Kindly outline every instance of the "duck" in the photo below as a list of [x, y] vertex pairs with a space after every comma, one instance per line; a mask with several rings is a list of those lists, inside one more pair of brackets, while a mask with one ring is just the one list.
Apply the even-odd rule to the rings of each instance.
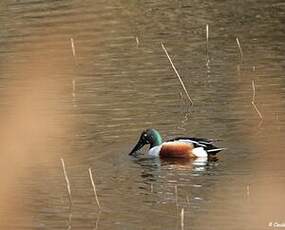
[[190, 137], [178, 137], [168, 140], [164, 142], [160, 134], [156, 129], [151, 128], [145, 130], [142, 132], [138, 141], [129, 154], [134, 156], [137, 151], [141, 149], [145, 145], [150, 145], [147, 155], [150, 157], [171, 158], [186, 158], [190, 159], [203, 158], [215, 157], [217, 153], [225, 149], [226, 148], [221, 148], [217, 147], [213, 144], [214, 140], [204, 138]]

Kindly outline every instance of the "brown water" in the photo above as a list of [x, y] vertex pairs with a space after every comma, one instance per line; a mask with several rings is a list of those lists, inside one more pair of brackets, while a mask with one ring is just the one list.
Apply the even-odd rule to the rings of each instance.
[[[199, 1], [181, 0], [177, 1], [75, 0], [5, 0], [0, 2], [0, 125], [1, 174], [0, 199], [0, 229], [181, 229], [180, 210], [184, 208], [184, 229], [271, 229], [268, 224], [285, 223], [285, 169], [284, 165], [285, 89], [284, 73], [285, 33], [284, 29], [285, 5], [282, 1]], [[135, 143], [141, 131], [149, 127], [157, 128], [165, 138], [184, 135], [223, 139], [218, 144], [228, 149], [219, 154], [218, 161], [205, 163], [164, 161], [157, 159], [134, 159], [127, 155]], [[161, 47], [161, 41], [165, 45], [186, 85], [195, 105], [189, 108], [178, 80]], [[71, 185], [73, 206], [70, 211], [63, 173], [60, 161], [60, 157], [64, 158]], [[89, 166], [93, 170], [96, 187], [102, 210], [98, 211], [88, 175]], [[261, 121], [251, 102], [253, 93], [252, 79], [256, 88], [255, 102], [263, 117]], [[206, 24], [209, 24], [209, 66], [206, 65]], [[243, 51], [242, 61], [235, 38], [238, 37]], [[73, 57], [71, 37], [74, 41], [75, 53]]]

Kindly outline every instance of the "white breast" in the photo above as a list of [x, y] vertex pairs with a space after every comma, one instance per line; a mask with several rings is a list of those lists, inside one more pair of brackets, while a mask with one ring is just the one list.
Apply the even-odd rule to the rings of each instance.
[[207, 152], [205, 151], [203, 147], [196, 147], [198, 148], [194, 148], [192, 151], [192, 152], [196, 157], [201, 158], [207, 158], [208, 156]]
[[161, 149], [162, 145], [157, 146], [153, 147], [148, 151], [148, 155], [151, 157], [158, 157]]

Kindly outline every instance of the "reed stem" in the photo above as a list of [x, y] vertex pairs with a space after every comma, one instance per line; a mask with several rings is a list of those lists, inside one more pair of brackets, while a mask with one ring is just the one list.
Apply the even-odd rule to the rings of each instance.
[[161, 43], [161, 45], [168, 59], [171, 64], [171, 65], [179, 80], [185, 93], [191, 104], [192, 105], [194, 104], [184, 84], [181, 77], [178, 72], [168, 53], [168, 52], [165, 47], [163, 43]]
[[260, 119], [263, 120], [263, 117], [261, 113], [255, 103], [256, 90], [255, 89], [255, 83], [253, 79], [252, 81], [252, 87], [253, 91], [252, 102], [251, 102]]
[[182, 207], [180, 216], [181, 218], [181, 230], [184, 230], [184, 208], [183, 209]]
[[243, 57], [243, 53], [240, 42], [238, 38], [239, 37], [236, 37], [236, 41], [239, 49], [240, 55], [240, 64], [242, 61]]
[[75, 92], [76, 88], [76, 82], [74, 78], [72, 81], [72, 96], [75, 97], [76, 96]]
[[71, 189], [69, 178], [68, 179], [67, 172], [65, 166], [64, 160], [65, 159], [61, 158], [61, 161], [64, 174], [66, 185], [68, 195], [70, 203], [70, 207], [72, 206], [72, 202]]
[[71, 38], [70, 39], [71, 44], [72, 52], [73, 57], [77, 56], [76, 55], [75, 47], [74, 40], [75, 39]]
[[137, 36], [135, 37], [136, 41], [137, 49], [139, 46], [140, 42], [138, 37]]
[[91, 168], [89, 168], [89, 175], [93, 189], [96, 202], [99, 208], [100, 210], [101, 208], [97, 194], [95, 185], [92, 174]]
[[247, 185], [246, 187], [247, 191], [247, 195], [249, 198], [250, 194], [250, 185]]
[[206, 49], [207, 61], [206, 65], [208, 66], [210, 61], [209, 58], [209, 26], [207, 23], [206, 28]]

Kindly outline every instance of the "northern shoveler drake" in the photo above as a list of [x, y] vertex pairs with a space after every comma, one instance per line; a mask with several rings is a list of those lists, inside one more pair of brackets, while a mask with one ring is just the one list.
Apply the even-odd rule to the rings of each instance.
[[210, 156], [214, 156], [225, 148], [219, 148], [213, 145], [213, 140], [209, 140], [204, 138], [186, 137], [179, 137], [163, 142], [162, 138], [160, 134], [157, 130], [153, 129], [148, 129], [143, 131], [138, 142], [137, 143], [129, 154], [129, 155], [133, 155], [137, 151], [143, 147], [144, 145], [149, 144], [150, 146], [148, 153], [148, 155], [152, 157], [173, 158], [206, 158]]

